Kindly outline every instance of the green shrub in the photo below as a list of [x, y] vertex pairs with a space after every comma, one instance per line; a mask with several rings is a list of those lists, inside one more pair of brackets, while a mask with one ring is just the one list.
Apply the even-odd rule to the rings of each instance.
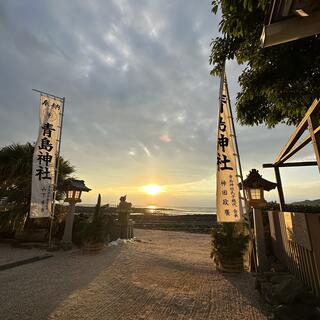
[[212, 229], [212, 246], [211, 257], [218, 261], [225, 260], [232, 260], [242, 258], [247, 248], [248, 244], [250, 238], [246, 231], [245, 226], [241, 223], [223, 223]]
[[101, 209], [101, 195], [99, 194], [97, 203], [92, 219], [89, 220], [84, 222], [81, 227], [81, 235], [82, 243], [98, 243], [105, 242], [107, 239], [107, 220], [103, 213]]

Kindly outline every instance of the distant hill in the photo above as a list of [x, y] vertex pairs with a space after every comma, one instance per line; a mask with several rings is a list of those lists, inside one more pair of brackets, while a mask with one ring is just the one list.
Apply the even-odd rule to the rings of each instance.
[[313, 206], [320, 206], [320, 199], [315, 199], [317, 200], [307, 200], [296, 202], [291, 203], [291, 205], [311, 206], [315, 207]]

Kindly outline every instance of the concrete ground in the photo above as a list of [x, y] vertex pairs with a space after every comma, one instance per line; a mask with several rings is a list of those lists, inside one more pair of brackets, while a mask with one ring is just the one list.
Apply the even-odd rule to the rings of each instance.
[[250, 274], [239, 274], [227, 275], [216, 272], [209, 257], [210, 249], [210, 236], [206, 235], [169, 231], [135, 230], [137, 241], [107, 248], [99, 255], [82, 255], [79, 250], [55, 253], [53, 258], [18, 267], [0, 272], [0, 320], [46, 319], [57, 320], [88, 319], [127, 320], [152, 319], [156, 320], [169, 319], [175, 320], [192, 319], [236, 320], [241, 319], [268, 319], [266, 309], [261, 303], [257, 293], [253, 288], [253, 280]]

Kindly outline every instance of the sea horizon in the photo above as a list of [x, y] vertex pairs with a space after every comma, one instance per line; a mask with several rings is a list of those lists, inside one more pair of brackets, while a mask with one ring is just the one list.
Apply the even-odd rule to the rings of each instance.
[[[210, 215], [211, 214], [216, 214], [216, 207], [196, 206], [165, 206], [149, 205], [143, 206], [137, 205], [139, 206], [133, 206], [134, 210], [136, 211], [132, 214], [143, 214], [147, 213], [151, 214], [168, 215], [181, 215], [206, 214]], [[85, 204], [80, 204], [77, 206], [89, 207], [93, 207], [96, 205], [94, 204], [87, 204], [83, 203]], [[116, 208], [118, 206], [114, 204], [111, 204], [108, 206]], [[137, 210], [141, 209], [141, 212], [137, 211]]]

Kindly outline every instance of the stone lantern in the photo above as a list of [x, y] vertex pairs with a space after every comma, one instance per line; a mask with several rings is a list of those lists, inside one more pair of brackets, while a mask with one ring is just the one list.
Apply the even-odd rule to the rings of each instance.
[[254, 231], [255, 239], [256, 253], [257, 261], [257, 265], [258, 271], [265, 271], [268, 267], [268, 263], [265, 251], [265, 247], [264, 230], [263, 221], [262, 210], [266, 205], [267, 203], [264, 197], [264, 191], [269, 191], [276, 188], [277, 184], [267, 180], [262, 177], [256, 169], [252, 169], [247, 177], [243, 182], [244, 187], [248, 205], [249, 207], [253, 208]]
[[72, 248], [72, 235], [74, 216], [75, 209], [76, 203], [81, 202], [81, 196], [82, 192], [88, 192], [92, 190], [85, 185], [83, 180], [78, 180], [70, 178], [66, 179], [60, 188], [60, 190], [65, 192], [66, 195], [65, 202], [69, 202], [69, 211], [66, 216], [64, 232], [62, 242], [65, 249]]
[[255, 208], [261, 208], [265, 207], [266, 203], [267, 203], [264, 197], [264, 191], [269, 191], [276, 188], [277, 184], [272, 182], [265, 179], [260, 175], [258, 170], [254, 169], [252, 169], [247, 177], [243, 182], [244, 188], [248, 203], [249, 206]]

